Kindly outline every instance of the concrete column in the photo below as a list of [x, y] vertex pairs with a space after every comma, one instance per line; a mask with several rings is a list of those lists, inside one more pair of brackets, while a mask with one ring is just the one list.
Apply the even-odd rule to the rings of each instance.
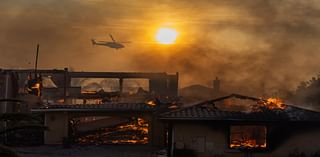
[[165, 130], [164, 123], [154, 117], [153, 117], [149, 124], [150, 132], [149, 130], [150, 135], [149, 136], [150, 140], [150, 145], [155, 146], [164, 147], [165, 145], [165, 134], [166, 134]]
[[64, 71], [64, 87], [63, 85], [64, 89], [64, 104], [68, 103], [67, 102], [67, 98], [69, 94], [68, 92], [68, 88], [70, 87], [69, 79], [70, 80], [68, 76], [68, 68], [65, 68]]
[[119, 89], [120, 87], [119, 91], [120, 89], [120, 94], [124, 93], [123, 92], [123, 78], [119, 78]]
[[45, 115], [45, 126], [47, 126], [49, 127], [49, 131], [45, 131], [44, 138], [44, 143], [47, 144], [61, 144], [63, 143], [63, 139], [64, 137], [68, 137], [68, 121], [69, 123], [68, 117], [68, 113], [66, 112], [46, 112]]
[[168, 157], [173, 157], [174, 155], [174, 129], [172, 124], [170, 121], [168, 129], [168, 147], [167, 145], [168, 151]]
[[[7, 99], [11, 97], [10, 91], [11, 87], [10, 84], [11, 86], [10, 75], [8, 74], [6, 74], [5, 79], [5, 89], [4, 98]], [[8, 111], [8, 103], [6, 100], [2, 106], [2, 113], [7, 113]], [[4, 135], [4, 139], [5, 139], [4, 141], [6, 145], [7, 143], [7, 133], [5, 133]], [[4, 129], [7, 129], [7, 125], [8, 125], [6, 121], [2, 123], [4, 124], [3, 125]]]
[[[5, 87], [4, 98], [7, 99], [9, 98], [9, 90], [10, 86], [9, 88], [10, 84], [9, 83], [10, 79], [9, 76], [10, 78], [9, 74], [6, 74], [5, 77]], [[8, 102], [7, 101], [5, 102], [4, 103], [2, 107], [2, 112], [5, 113], [7, 112], [7, 108]]]

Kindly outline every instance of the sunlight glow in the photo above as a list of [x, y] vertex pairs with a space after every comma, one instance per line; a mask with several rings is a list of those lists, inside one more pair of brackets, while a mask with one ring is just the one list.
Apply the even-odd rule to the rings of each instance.
[[157, 31], [156, 36], [156, 40], [161, 44], [171, 44], [175, 43], [176, 39], [178, 35], [177, 31], [175, 29], [169, 28], [161, 28]]

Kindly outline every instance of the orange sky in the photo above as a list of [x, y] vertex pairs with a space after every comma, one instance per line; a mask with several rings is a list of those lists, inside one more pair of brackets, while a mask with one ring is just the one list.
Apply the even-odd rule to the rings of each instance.
[[[293, 89], [299, 82], [316, 75], [320, 67], [318, 63], [320, 56], [319, 50], [320, 10], [320, 3], [314, 0], [299, 1], [295, 0], [241, 0], [230, 0], [226, 1], [214, 0], [183, 1], [165, 0], [160, 1], [156, 0], [70, 0], [66, 1], [48, 0], [1, 0], [0, 25], [0, 52], [2, 56], [0, 60], [0, 68], [29, 68], [33, 67], [35, 49], [37, 43], [41, 43], [39, 67], [48, 69], [68, 67], [75, 70], [84, 71], [129, 71], [180, 72], [181, 76], [181, 86], [197, 83], [209, 86], [213, 78], [219, 76], [225, 84], [225, 88], [242, 89], [250, 87], [254, 91], [258, 89], [264, 93], [264, 90]], [[175, 45], [167, 46], [160, 45], [155, 42], [155, 33], [158, 28], [163, 26], [177, 29], [179, 36]], [[109, 40], [107, 34], [112, 33], [116, 40], [131, 41], [124, 49], [116, 50], [105, 47], [92, 46], [89, 39]]]

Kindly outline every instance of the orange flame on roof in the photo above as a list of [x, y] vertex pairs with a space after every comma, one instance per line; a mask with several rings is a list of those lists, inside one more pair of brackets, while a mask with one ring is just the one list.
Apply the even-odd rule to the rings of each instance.
[[274, 109], [282, 109], [282, 110], [286, 108], [287, 107], [284, 103], [283, 100], [282, 100], [279, 98], [268, 98], [268, 99], [263, 101], [262, 105], [265, 107], [266, 107], [271, 110]]

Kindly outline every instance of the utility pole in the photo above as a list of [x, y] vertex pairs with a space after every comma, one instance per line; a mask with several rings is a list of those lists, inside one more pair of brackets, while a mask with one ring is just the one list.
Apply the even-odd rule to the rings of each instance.
[[37, 44], [36, 56], [35, 63], [35, 70], [34, 73], [36, 79], [37, 77], [37, 70], [38, 62], [39, 48], [39, 44]]

